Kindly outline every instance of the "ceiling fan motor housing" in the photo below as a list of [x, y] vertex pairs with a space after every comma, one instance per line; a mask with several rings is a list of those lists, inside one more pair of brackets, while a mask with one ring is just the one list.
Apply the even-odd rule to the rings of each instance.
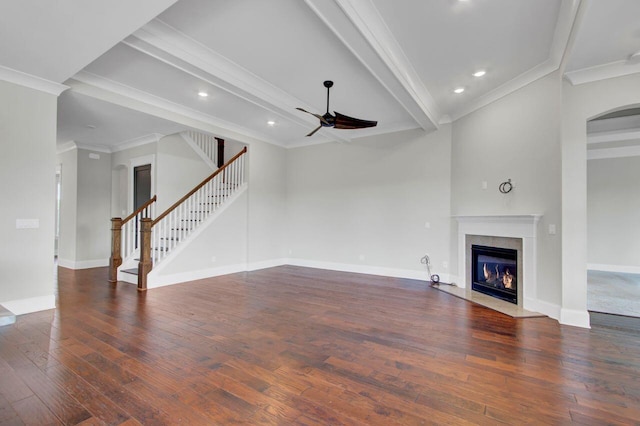
[[324, 127], [333, 127], [335, 123], [335, 117], [331, 114], [328, 112], [324, 114], [323, 117], [326, 122], [321, 122], [321, 125]]

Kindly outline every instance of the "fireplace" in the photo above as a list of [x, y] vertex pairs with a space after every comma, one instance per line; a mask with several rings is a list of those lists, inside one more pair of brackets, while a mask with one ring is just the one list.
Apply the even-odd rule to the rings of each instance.
[[506, 248], [477, 245], [473, 244], [471, 247], [472, 289], [479, 292], [504, 300], [514, 304], [518, 304], [518, 254], [517, 250]]

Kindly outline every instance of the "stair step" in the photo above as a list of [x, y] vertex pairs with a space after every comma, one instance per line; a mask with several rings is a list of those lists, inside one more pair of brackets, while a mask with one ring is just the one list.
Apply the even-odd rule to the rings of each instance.
[[2, 306], [0, 306], [0, 326], [10, 325], [15, 323], [16, 321], [16, 316], [10, 311], [6, 309]]
[[130, 269], [125, 269], [121, 270], [121, 272], [130, 274], [134, 275], [138, 275], [138, 269], [136, 268], [132, 268]]

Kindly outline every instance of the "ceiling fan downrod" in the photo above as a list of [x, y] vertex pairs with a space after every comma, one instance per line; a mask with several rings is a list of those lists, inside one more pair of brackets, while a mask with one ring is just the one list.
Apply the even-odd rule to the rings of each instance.
[[326, 114], [329, 114], [329, 93], [330, 89], [333, 85], [333, 81], [328, 80], [323, 82], [324, 85], [327, 89], [327, 101]]

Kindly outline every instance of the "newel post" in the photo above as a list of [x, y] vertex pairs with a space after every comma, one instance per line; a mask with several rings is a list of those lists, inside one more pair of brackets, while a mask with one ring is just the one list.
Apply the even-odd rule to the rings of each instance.
[[109, 263], [109, 282], [113, 283], [117, 282], [117, 271], [118, 267], [122, 264], [121, 249], [121, 236], [122, 222], [123, 222], [121, 218], [111, 218], [112, 227], [111, 250], [111, 255]]
[[147, 291], [147, 274], [152, 270], [151, 251], [151, 237], [152, 219], [148, 218], [142, 218], [140, 222], [141, 227], [140, 234], [140, 260], [138, 266], [138, 291]]

